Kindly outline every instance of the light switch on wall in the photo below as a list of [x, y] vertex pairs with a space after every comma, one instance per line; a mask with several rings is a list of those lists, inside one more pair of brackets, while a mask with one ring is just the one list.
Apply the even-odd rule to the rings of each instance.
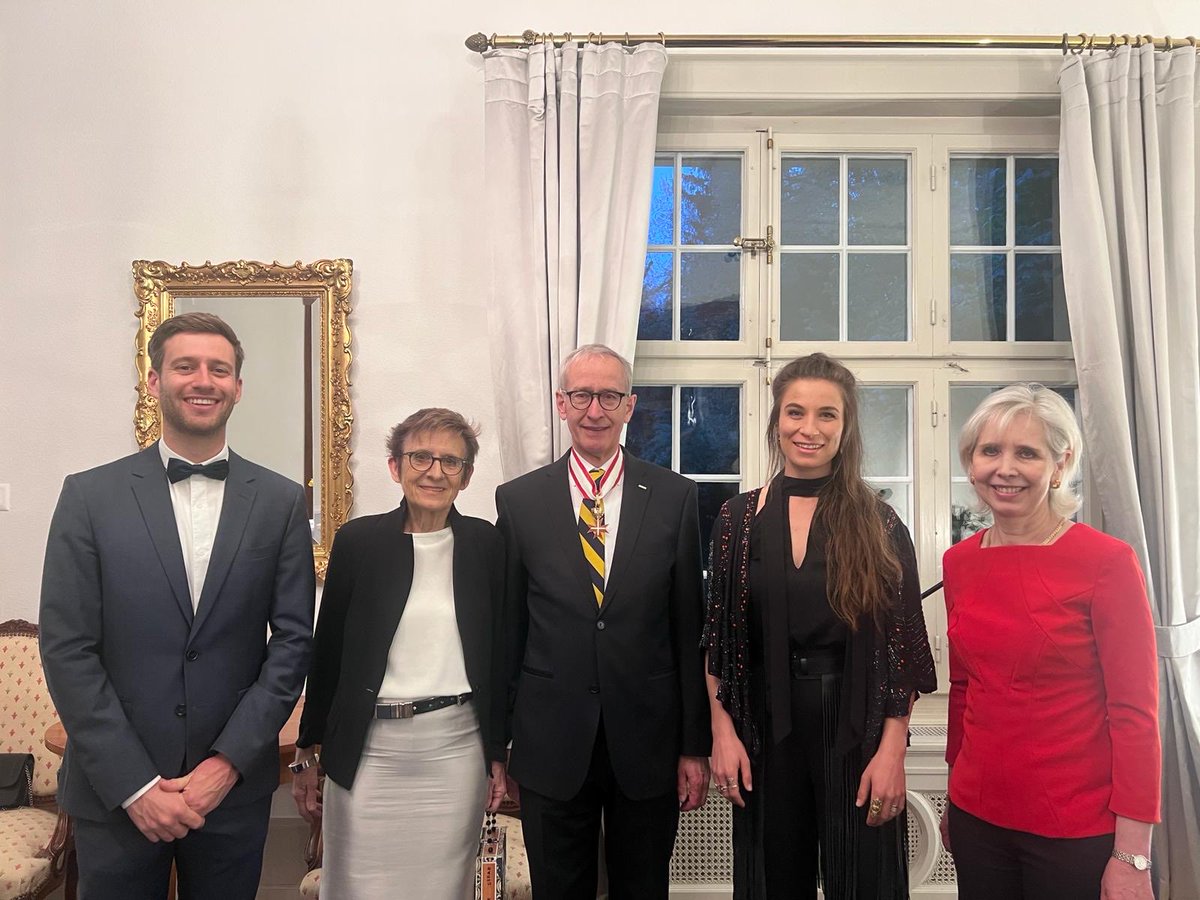
[[10, 484], [0, 484], [0, 511], [10, 511]]

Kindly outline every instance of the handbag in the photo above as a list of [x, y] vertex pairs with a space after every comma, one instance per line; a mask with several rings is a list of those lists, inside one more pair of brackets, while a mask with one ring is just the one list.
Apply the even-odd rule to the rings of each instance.
[[476, 861], [475, 888], [475, 900], [504, 900], [504, 878], [506, 839], [506, 827], [498, 825], [495, 813], [487, 813], [481, 830], [479, 850]]
[[34, 805], [32, 785], [34, 764], [34, 756], [28, 753], [0, 753], [0, 809], [10, 809]]

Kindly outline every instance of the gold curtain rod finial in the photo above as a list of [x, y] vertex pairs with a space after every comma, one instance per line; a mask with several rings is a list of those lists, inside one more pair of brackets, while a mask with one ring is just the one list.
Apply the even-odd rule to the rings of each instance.
[[465, 44], [466, 48], [473, 52], [482, 53], [489, 49], [489, 41], [487, 36], [481, 32], [477, 32], [466, 39]]

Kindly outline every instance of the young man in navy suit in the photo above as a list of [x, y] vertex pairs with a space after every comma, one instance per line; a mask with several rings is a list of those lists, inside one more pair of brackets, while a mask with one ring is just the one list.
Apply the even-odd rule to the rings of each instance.
[[507, 549], [507, 587], [515, 695], [509, 792], [519, 791], [532, 884], [537, 900], [594, 900], [597, 886], [597, 848], [602, 814], [610, 896], [643, 900], [666, 900], [679, 811], [700, 807], [706, 797], [711, 736], [700, 641], [703, 607], [696, 485], [691, 480], [625, 453], [618, 441], [635, 408], [630, 364], [607, 346], [587, 344], [564, 362], [555, 404], [571, 433], [572, 447], [561, 459], [498, 488], [498, 521]]
[[273, 792], [278, 782], [278, 732], [294, 707], [307, 670], [312, 633], [314, 570], [305, 499], [300, 486], [229, 451], [225, 425], [241, 395], [242, 348], [231, 328], [214, 314], [188, 313], [163, 322], [150, 339], [148, 388], [162, 410], [162, 440], [141, 452], [66, 479], [51, 525], [43, 574], [40, 621], [42, 655], [48, 685], [69, 739], [59, 778], [59, 802], [74, 818], [81, 896], [87, 900], [157, 900], [166, 896], [172, 862], [177, 870], [181, 896], [209, 900], [252, 900], [257, 890]]

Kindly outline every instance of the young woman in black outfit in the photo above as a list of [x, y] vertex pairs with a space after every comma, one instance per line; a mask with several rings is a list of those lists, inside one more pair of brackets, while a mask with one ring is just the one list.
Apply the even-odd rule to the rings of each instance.
[[915, 553], [906, 527], [861, 476], [863, 453], [856, 379], [842, 364], [820, 353], [796, 359], [780, 371], [771, 385], [774, 402], [767, 434], [776, 474], [766, 486], [728, 500], [714, 526], [705, 635], [713, 735], [712, 773], [718, 789], [734, 806], [734, 900], [816, 899], [819, 875], [826, 900], [878, 900], [908, 897], [904, 769], [908, 716], [919, 692], [935, 690], [935, 674], [921, 607]]

